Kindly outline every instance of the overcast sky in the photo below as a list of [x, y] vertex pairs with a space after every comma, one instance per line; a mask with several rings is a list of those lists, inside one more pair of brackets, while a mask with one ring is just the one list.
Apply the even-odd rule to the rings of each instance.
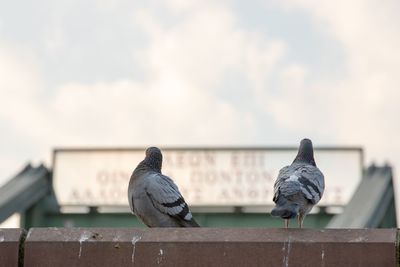
[[105, 0], [79, 1], [75, 0], [13, 1], [0, 0], [0, 182], [9, 178], [28, 161], [49, 161], [54, 146], [109, 146], [186, 145], [191, 146], [214, 145], [297, 145], [301, 138], [310, 137], [316, 145], [355, 145], [365, 147], [368, 163], [373, 160], [378, 163], [389, 162], [400, 168], [400, 132], [400, 0], [340, 0], [200, 1], [192, 0], [146, 1]]

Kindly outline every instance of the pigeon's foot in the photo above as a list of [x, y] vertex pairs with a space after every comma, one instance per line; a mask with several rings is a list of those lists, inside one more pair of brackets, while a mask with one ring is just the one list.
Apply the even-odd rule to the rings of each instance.
[[289, 219], [284, 219], [284, 223], [285, 229], [288, 229], [289, 227]]
[[304, 216], [301, 214], [299, 214], [297, 220], [298, 218], [298, 225], [301, 230], [303, 228], [303, 224]]

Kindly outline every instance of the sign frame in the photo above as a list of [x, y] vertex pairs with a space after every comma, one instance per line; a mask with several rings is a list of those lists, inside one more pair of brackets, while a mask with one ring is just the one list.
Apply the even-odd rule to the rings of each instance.
[[[202, 147], [178, 146], [177, 147], [171, 146], [159, 146], [163, 152], [173, 151], [177, 152], [194, 151], [217, 151], [233, 152], [237, 151], [260, 152], [291, 152], [296, 153], [299, 147], [293, 146], [228, 146], [206, 146]], [[93, 152], [143, 152], [143, 159], [146, 147], [71, 147], [59, 147], [54, 149], [53, 148], [52, 159], [52, 173], [54, 174], [56, 170], [56, 158], [59, 153]], [[363, 148], [355, 146], [318, 146], [313, 148], [317, 152], [321, 151], [328, 152], [355, 152], [359, 155], [360, 172], [361, 176], [360, 179], [361, 181], [364, 168], [364, 161], [365, 157]], [[222, 206], [214, 205], [210, 206], [206, 205], [195, 205], [194, 208], [216, 208], [220, 207], [224, 208], [231, 207], [235, 207], [238, 205], [220, 205]], [[264, 207], [270, 205], [241, 205], [237, 207]], [[121, 205], [99, 205], [98, 207], [121, 207]], [[69, 204], [67, 205], [62, 205], [63, 207], [84, 206], [89, 206], [87, 205], [73, 205]], [[282, 167], [290, 164], [292, 162], [283, 162]], [[338, 206], [342, 207], [342, 205], [325, 205], [328, 206]], [[134, 166], [132, 166], [132, 172], [133, 170]], [[318, 166], [318, 158], [317, 161]]]

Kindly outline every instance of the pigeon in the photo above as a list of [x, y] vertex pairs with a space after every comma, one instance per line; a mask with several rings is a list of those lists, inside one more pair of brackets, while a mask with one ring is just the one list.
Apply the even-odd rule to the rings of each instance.
[[311, 211], [312, 207], [319, 202], [323, 194], [325, 186], [323, 173], [317, 168], [314, 158], [312, 141], [308, 139], [303, 139], [300, 144], [297, 155], [293, 162], [290, 166], [283, 167], [280, 171], [274, 185], [274, 193], [273, 200], [276, 204], [271, 213], [272, 216], [280, 217], [285, 220], [285, 228], [289, 228], [289, 220], [298, 216], [298, 224], [299, 228], [303, 228], [303, 221], [306, 215]]
[[148, 227], [200, 227], [194, 219], [187, 204], [179, 191], [178, 187], [171, 178], [161, 173], [162, 163], [163, 158], [160, 149], [156, 147], [149, 147], [146, 151], [146, 155], [144, 160], [140, 162], [133, 172], [129, 181], [128, 194], [129, 203], [131, 211]]

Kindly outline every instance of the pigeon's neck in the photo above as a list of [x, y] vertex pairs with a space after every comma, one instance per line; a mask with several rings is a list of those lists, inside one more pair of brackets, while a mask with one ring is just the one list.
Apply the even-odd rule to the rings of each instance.
[[314, 161], [313, 151], [309, 151], [303, 152], [305, 151], [299, 151], [299, 152], [293, 162], [294, 163], [302, 163], [311, 165], [316, 166], [315, 159]]
[[148, 157], [144, 159], [139, 165], [143, 165], [141, 166], [147, 169], [149, 169], [156, 172], [161, 173], [162, 163], [162, 161], [158, 159]]

